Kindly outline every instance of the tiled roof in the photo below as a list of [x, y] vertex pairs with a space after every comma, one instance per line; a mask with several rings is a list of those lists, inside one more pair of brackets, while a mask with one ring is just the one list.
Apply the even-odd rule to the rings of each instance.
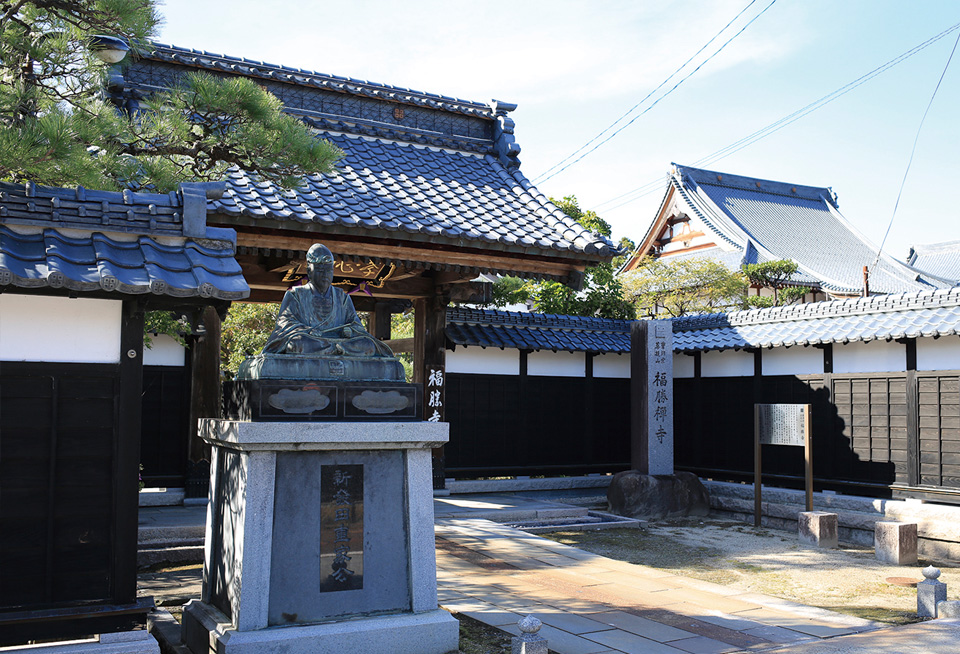
[[184, 186], [181, 192], [164, 195], [104, 192], [0, 183], [0, 288], [63, 288], [80, 292], [96, 291], [234, 300], [249, 297], [249, 288], [234, 257], [235, 233], [231, 230], [205, 227], [206, 197], [203, 186]]
[[630, 321], [505, 311], [454, 308], [448, 310], [446, 332], [447, 339], [455, 345], [521, 349], [532, 350], [578, 351], [605, 353], [630, 351]]
[[960, 241], [952, 241], [933, 244], [915, 245], [911, 247], [908, 258], [907, 263], [912, 266], [930, 274], [960, 285]]
[[224, 223], [364, 236], [515, 253], [591, 261], [610, 260], [620, 249], [607, 238], [590, 232], [557, 208], [519, 171], [513, 121], [507, 114], [516, 106], [496, 101], [486, 104], [158, 44], [155, 52], [132, 64], [124, 73], [128, 86], [141, 94], [171, 85], [190, 69], [200, 68], [216, 75], [239, 75], [255, 78], [284, 103], [284, 110], [299, 117], [347, 153], [333, 174], [308, 177], [303, 188], [285, 192], [242, 171], [231, 172], [224, 198], [209, 205]]
[[794, 305], [739, 312], [682, 317], [672, 320], [675, 352], [806, 345], [953, 335], [960, 333], [960, 288], [879, 296]]
[[733, 175], [676, 165], [670, 182], [689, 207], [720, 240], [743, 251], [752, 243], [761, 259], [790, 259], [798, 263], [801, 278], [816, 280], [823, 289], [835, 293], [858, 293], [862, 286], [862, 267], [870, 267], [869, 284], [872, 293], [904, 293], [944, 287], [948, 284], [883, 254], [877, 259], [877, 250], [839, 214], [837, 199], [830, 188], [805, 186]]
[[465, 244], [475, 243], [491, 249], [542, 252], [586, 253], [601, 258], [615, 253], [610, 241], [591, 233], [554, 206], [518, 172], [509, 173], [496, 158], [341, 135], [328, 135], [328, 139], [347, 153], [334, 174], [308, 177], [303, 187], [291, 192], [256, 180], [242, 171], [231, 172], [224, 197], [211, 203], [211, 211], [228, 216], [241, 216], [254, 219], [259, 226], [279, 226], [283, 223], [311, 223], [335, 230], [368, 230], [372, 235], [432, 242], [447, 240]]
[[208, 69], [213, 71], [284, 82], [292, 84], [381, 99], [480, 116], [491, 117], [493, 113], [490, 104], [472, 101], [352, 78], [338, 76], [204, 51], [154, 43], [148, 58], [163, 61]]
[[[960, 287], [907, 294], [897, 294], [802, 304], [722, 314], [706, 314], [672, 319], [674, 352], [776, 347], [960, 335]], [[448, 340], [455, 345], [527, 349], [626, 353], [630, 351], [630, 321], [531, 313], [455, 308], [448, 310], [446, 333]]]

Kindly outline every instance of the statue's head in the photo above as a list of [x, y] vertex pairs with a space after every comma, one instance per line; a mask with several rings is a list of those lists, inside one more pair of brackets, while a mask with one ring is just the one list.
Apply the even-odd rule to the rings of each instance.
[[318, 243], [311, 246], [306, 255], [307, 263], [307, 275], [310, 282], [317, 291], [324, 293], [330, 286], [333, 280], [334, 260], [333, 255], [327, 247]]

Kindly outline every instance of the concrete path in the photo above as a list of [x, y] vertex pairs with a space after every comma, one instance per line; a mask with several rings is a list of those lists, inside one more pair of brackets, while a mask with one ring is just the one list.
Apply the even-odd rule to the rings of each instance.
[[[435, 501], [439, 600], [442, 607], [518, 635], [517, 620], [532, 613], [545, 623], [540, 632], [557, 654], [643, 653], [648, 654], [706, 654], [762, 651], [766, 654], [864, 654], [895, 653], [952, 654], [960, 650], [960, 620], [941, 620], [894, 628], [840, 614], [605, 558], [481, 518], [489, 516], [518, 521], [549, 517], [572, 507], [553, 502], [507, 495], [437, 497]], [[200, 568], [139, 576], [140, 594], [156, 596], [158, 604], [179, 603], [200, 594]], [[192, 533], [204, 521], [202, 507], [176, 507], [174, 512], [155, 515], [170, 509], [141, 509], [141, 526], [147, 530], [163, 525], [183, 528]]]
[[518, 635], [516, 622], [530, 612], [545, 623], [540, 633], [548, 639], [550, 649], [561, 654], [595, 654], [611, 652], [658, 654], [706, 654], [768, 650], [787, 644], [809, 642], [876, 629], [879, 624], [774, 598], [675, 575], [659, 570], [612, 560], [484, 520], [462, 519], [438, 519], [436, 526], [439, 593], [441, 606]]

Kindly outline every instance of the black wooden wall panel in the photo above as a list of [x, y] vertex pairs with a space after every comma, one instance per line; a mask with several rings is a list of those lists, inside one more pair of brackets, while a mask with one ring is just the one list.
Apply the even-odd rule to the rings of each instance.
[[111, 600], [114, 591], [111, 570], [114, 548], [113, 494], [118, 386], [117, 366], [73, 364], [30, 364], [5, 362], [0, 370], [0, 498], [0, 609], [56, 606], [85, 601]]
[[918, 376], [919, 435], [920, 449], [920, 484], [925, 485], [960, 489], [960, 377], [956, 374]]
[[189, 399], [190, 381], [189, 368], [185, 366], [176, 367], [166, 366], [144, 366], [143, 371], [143, 392], [140, 460], [143, 466], [142, 477], [145, 484], [151, 487], [184, 488], [189, 445]]
[[558, 377], [491, 375], [449, 373], [447, 377], [446, 400], [446, 417], [450, 424], [450, 440], [445, 448], [446, 470], [460, 478], [480, 476], [554, 474], [576, 474], [617, 471], [629, 468], [629, 380]]

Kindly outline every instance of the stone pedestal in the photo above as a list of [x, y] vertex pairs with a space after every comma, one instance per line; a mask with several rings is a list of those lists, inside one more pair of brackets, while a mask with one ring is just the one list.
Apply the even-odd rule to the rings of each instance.
[[183, 641], [195, 654], [296, 653], [342, 652], [443, 654], [458, 648], [458, 622], [437, 606], [430, 449], [446, 442], [448, 427], [445, 423], [253, 422], [203, 420], [200, 435], [213, 446], [202, 599], [188, 604], [183, 615]]
[[917, 524], [893, 521], [878, 521], [875, 525], [875, 553], [877, 560], [896, 565], [915, 565], [918, 560], [917, 548], [918, 540]]
[[53, 642], [42, 644], [25, 645], [21, 647], [2, 648], [3, 654], [160, 654], [160, 647], [156, 639], [145, 630], [132, 631], [101, 634], [97, 642], [72, 640], [65, 642]]
[[822, 548], [836, 548], [838, 544], [838, 514], [818, 511], [800, 512], [798, 520], [798, 534], [800, 543]]

